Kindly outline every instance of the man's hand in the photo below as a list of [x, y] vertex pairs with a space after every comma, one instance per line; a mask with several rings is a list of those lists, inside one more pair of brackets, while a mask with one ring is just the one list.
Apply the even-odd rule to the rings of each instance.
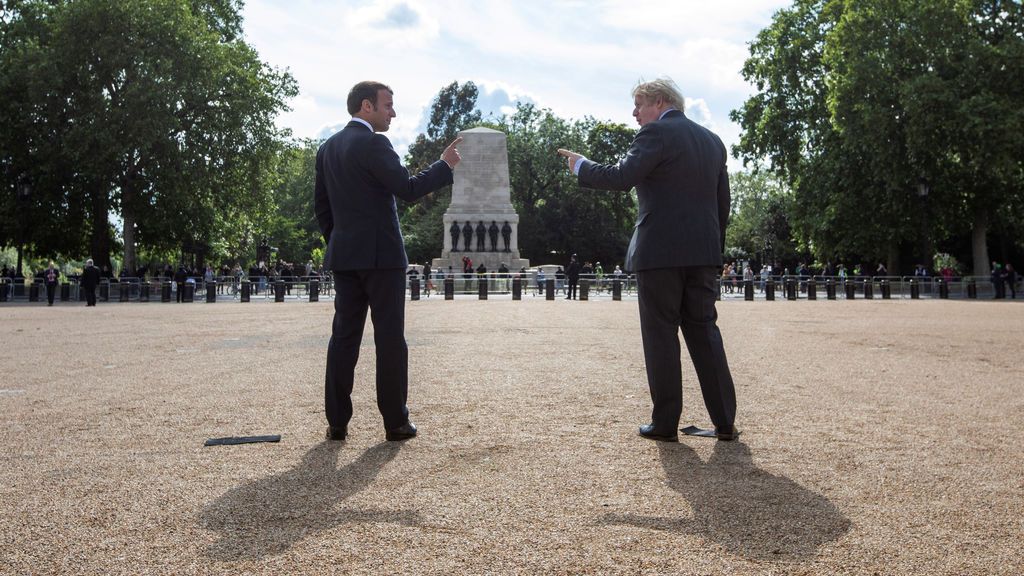
[[456, 147], [463, 139], [462, 137], [457, 137], [453, 142], [446, 147], [441, 156], [441, 160], [445, 161], [452, 170], [461, 161], [461, 157]]
[[576, 162], [583, 156], [581, 155], [565, 149], [557, 149], [557, 153], [567, 159], [568, 170], [572, 173]]

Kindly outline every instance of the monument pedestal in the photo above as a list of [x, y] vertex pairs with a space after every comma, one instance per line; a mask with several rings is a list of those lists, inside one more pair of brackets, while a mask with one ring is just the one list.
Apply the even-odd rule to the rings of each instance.
[[463, 257], [470, 257], [474, 270], [482, 263], [489, 272], [496, 272], [503, 263], [512, 273], [529, 266], [529, 260], [520, 257], [517, 234], [519, 218], [511, 204], [506, 135], [502, 132], [486, 128], [475, 128], [459, 132], [464, 141], [458, 146], [462, 160], [455, 169], [451, 203], [444, 215], [444, 245], [441, 257], [433, 260], [432, 267], [447, 272], [449, 267], [457, 274], [463, 271]]

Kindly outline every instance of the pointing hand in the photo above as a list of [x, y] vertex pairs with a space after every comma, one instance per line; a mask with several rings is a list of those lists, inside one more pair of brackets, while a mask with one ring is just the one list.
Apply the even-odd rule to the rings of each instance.
[[573, 152], [566, 149], [561, 148], [557, 150], [557, 153], [567, 159], [567, 167], [571, 173], [576, 163], [582, 156], [582, 155]]
[[454, 169], [457, 164], [461, 161], [461, 157], [456, 147], [463, 139], [462, 137], [457, 137], [453, 142], [446, 147], [441, 156], [441, 160], [445, 161], [449, 166], [450, 168]]

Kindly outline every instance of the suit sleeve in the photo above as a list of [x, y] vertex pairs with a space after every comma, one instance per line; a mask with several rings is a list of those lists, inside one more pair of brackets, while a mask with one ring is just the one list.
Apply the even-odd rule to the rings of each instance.
[[446, 162], [439, 160], [420, 173], [410, 177], [408, 170], [402, 165], [389, 140], [382, 135], [376, 134], [371, 137], [368, 153], [368, 167], [372, 175], [390, 193], [408, 202], [414, 201], [433, 191], [453, 183], [453, 172]]
[[333, 216], [326, 187], [324, 180], [322, 156], [325, 150], [322, 147], [318, 152], [316, 158], [315, 190], [314, 193], [314, 208], [319, 227], [325, 241], [329, 241], [333, 226]]
[[731, 197], [727, 164], [726, 160], [727, 155], [723, 144], [722, 151], [722, 165], [719, 173], [717, 194], [718, 202], [718, 214], [720, 230], [720, 243], [723, 254], [725, 250], [725, 245], [726, 231], [730, 214], [731, 206]]
[[663, 154], [663, 145], [662, 138], [653, 124], [649, 124], [640, 130], [623, 159], [614, 165], [602, 165], [585, 159], [579, 170], [579, 185], [599, 189], [621, 191], [629, 191], [643, 180], [661, 161]]

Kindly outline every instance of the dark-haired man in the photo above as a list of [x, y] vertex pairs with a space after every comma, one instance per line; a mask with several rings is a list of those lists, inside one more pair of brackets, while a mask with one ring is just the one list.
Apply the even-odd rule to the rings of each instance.
[[334, 321], [328, 349], [325, 382], [325, 409], [328, 422], [327, 438], [344, 441], [352, 411], [351, 392], [367, 311], [371, 310], [376, 351], [376, 386], [378, 407], [383, 417], [386, 440], [397, 441], [415, 437], [416, 428], [409, 419], [406, 403], [408, 388], [408, 351], [404, 335], [405, 277], [408, 261], [399, 225], [395, 196], [410, 202], [453, 182], [453, 169], [460, 160], [455, 139], [429, 168], [411, 177], [384, 134], [395, 115], [392, 89], [382, 83], [369, 81], [357, 83], [348, 94], [347, 106], [353, 120], [321, 145], [316, 157], [315, 210], [321, 232], [327, 243], [325, 266], [333, 270], [336, 289]]

